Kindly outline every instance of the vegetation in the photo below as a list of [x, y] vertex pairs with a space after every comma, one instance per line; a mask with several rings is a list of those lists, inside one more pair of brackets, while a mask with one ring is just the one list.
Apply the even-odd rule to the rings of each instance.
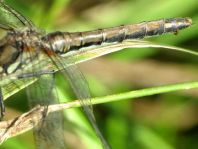
[[[106, 103], [110, 98], [104, 98], [104, 104], [94, 105], [94, 109], [98, 125], [103, 133], [105, 137], [114, 149], [130, 148], [157, 149], [194, 149], [198, 147], [198, 120], [197, 115], [198, 111], [198, 89], [182, 90], [175, 92], [171, 92], [160, 94], [157, 91], [149, 96], [141, 95], [136, 98], [124, 94], [121, 98], [119, 93], [129, 93], [134, 90], [180, 83], [177, 87], [182, 87], [183, 83], [189, 83], [189, 87], [193, 87], [193, 82], [198, 81], [197, 56], [171, 50], [166, 50], [158, 48], [142, 48], [140, 49], [127, 49], [80, 64], [79, 65], [87, 80], [93, 97], [101, 97], [109, 95], [113, 95], [119, 99], [118, 101]], [[167, 35], [146, 39], [155, 43], [162, 44], [172, 45], [197, 51], [197, 40], [198, 34], [196, 26], [198, 22], [197, 4], [197, 0], [183, 0], [182, 2], [178, 0], [168, 0], [164, 1], [152, 0], [94, 0], [75, 1], [69, 0], [6, 0], [7, 3], [33, 21], [38, 26], [48, 32], [57, 30], [73, 32], [78, 31], [83, 31], [101, 28], [116, 26], [123, 24], [127, 24], [164, 18], [181, 17], [191, 17], [194, 23], [192, 27], [180, 32], [177, 36], [173, 35]], [[89, 124], [80, 110], [75, 108], [64, 111], [65, 121], [65, 135], [67, 139], [68, 146], [75, 149], [90, 148], [101, 148], [100, 144]], [[7, 111], [6, 116], [7, 120], [27, 111], [27, 102], [25, 92], [23, 91], [6, 100]], [[29, 132], [10, 139], [0, 146], [1, 149], [34, 148], [32, 133]], [[57, 82], [59, 84], [57, 88], [61, 102], [65, 102], [69, 99], [75, 99], [74, 95], [66, 84], [62, 77], [58, 77]], [[171, 90], [171, 85], [166, 88]]]

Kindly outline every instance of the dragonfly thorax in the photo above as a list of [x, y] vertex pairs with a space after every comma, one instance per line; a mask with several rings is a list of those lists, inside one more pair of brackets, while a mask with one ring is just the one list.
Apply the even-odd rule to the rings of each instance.
[[0, 67], [2, 68], [3, 72], [4, 73], [9, 74], [14, 72], [25, 64], [24, 62], [26, 62], [28, 58], [33, 57], [34, 57], [36, 52], [35, 51], [39, 48], [37, 48], [39, 44], [39, 37], [36, 32], [34, 33], [33, 33], [28, 30], [26, 31], [20, 32], [12, 31], [8, 32], [6, 36], [0, 40]]

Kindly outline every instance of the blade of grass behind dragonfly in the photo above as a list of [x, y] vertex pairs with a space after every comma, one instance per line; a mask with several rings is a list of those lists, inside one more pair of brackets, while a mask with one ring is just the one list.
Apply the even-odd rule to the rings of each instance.
[[[31, 11], [33, 15], [33, 19], [35, 23], [36, 24], [42, 28], [45, 28], [46, 31], [54, 30], [54, 25], [57, 24], [53, 21], [57, 19], [57, 18], [60, 13], [65, 10], [66, 7], [70, 1], [71, 0], [60, 0], [56, 1], [50, 1], [52, 2], [48, 5], [46, 5], [46, 2], [41, 2], [33, 3], [33, 5], [31, 7]], [[46, 14], [48, 14], [48, 17], [46, 17]], [[43, 21], [43, 18], [45, 18], [45, 21]], [[35, 9], [37, 10], [35, 13]], [[47, 22], [49, 23], [46, 23]]]
[[[54, 28], [53, 26], [54, 24], [54, 19], [57, 18], [58, 14], [60, 14], [60, 12], [65, 10], [67, 5], [69, 4], [70, 0], [60, 0], [58, 1], [53, 1], [53, 4], [51, 6], [49, 11], [48, 12], [48, 16], [50, 16], [46, 18], [49, 20], [45, 20], [49, 23], [46, 24], [45, 22], [45, 28], [47, 27], [48, 30]], [[42, 22], [44, 15], [41, 19], [42, 23], [43, 21]]]
[[[138, 40], [139, 41], [128, 41], [120, 43], [111, 44], [105, 45], [100, 46], [102, 47], [97, 47], [85, 48], [81, 50], [76, 51], [67, 53], [68, 54], [61, 55], [64, 57], [63, 61], [65, 60], [67, 62], [67, 66], [79, 63], [93, 59], [104, 55], [108, 54], [127, 48], [138, 48], [138, 50], [141, 48], [161, 48], [165, 49], [174, 50], [180, 52], [188, 53], [193, 55], [198, 56], [198, 52], [187, 49], [182, 48], [168, 45], [158, 44], [150, 42]], [[1, 82], [3, 97], [4, 95], [4, 100], [11, 96], [12, 95], [18, 92], [22, 89], [31, 84], [37, 80], [37, 78], [25, 78], [30, 81], [26, 81], [27, 83], [28, 84], [24, 84], [24, 81], [21, 80], [9, 81], [9, 79], [5, 78], [3, 78]], [[40, 66], [42, 67], [40, 68], [48, 69], [49, 63], [45, 61], [41, 61]], [[57, 67], [54, 67], [53, 70], [58, 71]], [[65, 62], [61, 62], [64, 63], [66, 63]]]
[[135, 48], [138, 50], [142, 48], [159, 48], [172, 50], [180, 52], [188, 53], [193, 55], [198, 56], [198, 52], [189, 50], [190, 49], [186, 49], [174, 46], [159, 44], [141, 40], [135, 40], [131, 41], [127, 41], [120, 43], [111, 44], [105, 45], [105, 44], [100, 47], [95, 47], [97, 48], [92, 47], [88, 48], [84, 48], [78, 51], [69, 53], [62, 55], [65, 59], [68, 59], [68, 65], [76, 64], [79, 63], [93, 59], [104, 55], [112, 53], [118, 51], [123, 50], [121, 49], [131, 48], [131, 50]]

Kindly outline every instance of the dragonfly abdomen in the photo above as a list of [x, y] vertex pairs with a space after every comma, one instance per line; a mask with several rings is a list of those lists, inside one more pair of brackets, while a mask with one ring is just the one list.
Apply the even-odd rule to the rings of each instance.
[[69, 32], [57, 32], [51, 33], [47, 35], [47, 38], [53, 50], [58, 53], [65, 53], [72, 50], [77, 50], [81, 48], [86, 47], [93, 45], [99, 45], [104, 43], [108, 43], [121, 42], [125, 40], [129, 40], [140, 39], [151, 36], [160, 35], [166, 33], [176, 33], [180, 30], [188, 27], [192, 25], [192, 20], [189, 18], [173, 18], [171, 19], [163, 19], [155, 21], [145, 22], [129, 25], [124, 25], [116, 27], [91, 31], [81, 32], [67, 33]]

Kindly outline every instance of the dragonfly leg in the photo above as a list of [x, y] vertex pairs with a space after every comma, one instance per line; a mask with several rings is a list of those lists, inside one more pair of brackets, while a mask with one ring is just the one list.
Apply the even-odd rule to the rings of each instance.
[[43, 75], [49, 74], [53, 74], [56, 72], [53, 70], [51, 70], [49, 71], [36, 72], [32, 73], [25, 73], [17, 76], [19, 80], [20, 79], [25, 78], [35, 77], [39, 77]]
[[2, 89], [0, 87], [0, 119], [1, 121], [4, 116], [5, 114], [5, 107], [3, 99]]

